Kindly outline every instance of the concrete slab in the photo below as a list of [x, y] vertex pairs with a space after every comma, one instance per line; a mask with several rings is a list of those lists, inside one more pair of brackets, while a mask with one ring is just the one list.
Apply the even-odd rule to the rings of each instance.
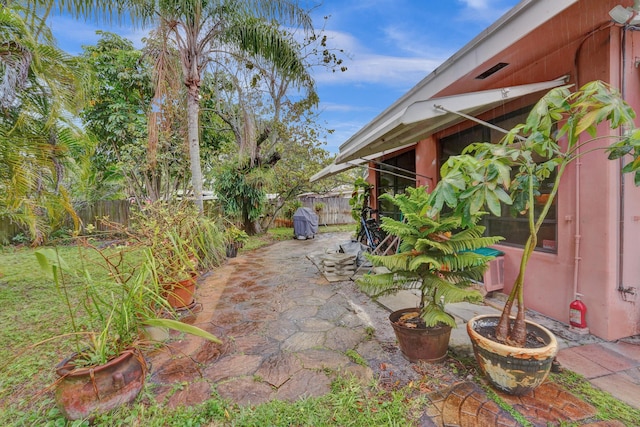
[[461, 325], [456, 328], [452, 329], [449, 344], [449, 348], [455, 353], [459, 355], [463, 355], [469, 357], [473, 357], [473, 350], [469, 336], [464, 325]]
[[405, 308], [418, 307], [420, 303], [420, 299], [417, 292], [406, 290], [402, 290], [395, 294], [384, 296], [377, 299], [377, 301], [391, 312]]
[[616, 372], [627, 370], [632, 368], [638, 366], [637, 362], [600, 344], [591, 344], [580, 346], [575, 348], [575, 352], [596, 363], [606, 368], [611, 371]]
[[576, 351], [577, 347], [574, 348], [569, 348], [560, 350], [556, 358], [559, 363], [565, 368], [577, 373], [588, 379], [609, 375], [614, 372], [591, 360], [583, 354]]
[[617, 353], [621, 354], [626, 357], [634, 361], [636, 365], [634, 366], [640, 366], [640, 344], [634, 344], [622, 341], [616, 342], [608, 342], [601, 344], [606, 348]]
[[451, 314], [461, 319], [465, 323], [475, 316], [488, 314], [489, 315], [499, 315], [500, 311], [494, 307], [486, 305], [474, 304], [466, 302], [462, 302], [458, 303], [453, 303], [446, 305], [446, 311]]
[[632, 383], [625, 375], [616, 373], [614, 374], [601, 377], [590, 380], [593, 385], [609, 393], [616, 398], [636, 408], [640, 409], [640, 385]]

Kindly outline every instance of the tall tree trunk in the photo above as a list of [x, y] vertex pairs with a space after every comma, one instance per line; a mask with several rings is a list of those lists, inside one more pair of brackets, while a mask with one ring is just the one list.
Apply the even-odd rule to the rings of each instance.
[[194, 201], [200, 212], [203, 212], [203, 179], [200, 158], [199, 135], [199, 88], [196, 84], [192, 84], [188, 87], [187, 106], [187, 118], [188, 142], [190, 161], [190, 166], [192, 178], [192, 186], [194, 194]]

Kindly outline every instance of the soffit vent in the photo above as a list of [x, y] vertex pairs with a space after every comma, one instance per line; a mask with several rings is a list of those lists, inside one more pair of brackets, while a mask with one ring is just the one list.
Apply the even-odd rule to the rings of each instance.
[[488, 69], [476, 77], [476, 79], [485, 79], [490, 76], [509, 65], [510, 64], [506, 63], [501, 62]]

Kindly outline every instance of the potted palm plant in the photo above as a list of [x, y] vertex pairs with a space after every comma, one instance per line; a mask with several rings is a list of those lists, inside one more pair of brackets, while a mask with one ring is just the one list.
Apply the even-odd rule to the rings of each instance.
[[148, 248], [137, 254], [143, 260], [135, 265], [127, 265], [123, 260], [128, 257], [121, 251], [89, 247], [98, 254], [99, 261], [91, 260], [92, 264], [105, 268], [104, 274], [91, 274], [92, 269], [85, 263], [89, 258], [82, 249], [75, 262], [80, 264], [72, 267], [51, 248], [41, 249], [35, 253], [42, 270], [50, 275], [58, 290], [68, 311], [72, 332], [51, 339], [71, 338], [76, 351], [56, 366], [56, 372], [59, 377], [55, 384], [55, 402], [65, 417], [71, 420], [90, 418], [134, 400], [144, 385], [147, 367], [142, 350], [149, 343], [141, 337], [145, 326], [163, 327], [197, 335], [215, 342], [220, 342], [216, 337], [197, 327], [179, 322], [173, 319], [157, 317], [158, 309], [166, 304], [152, 272], [152, 258]]
[[[512, 394], [524, 394], [541, 384], [547, 376], [557, 349], [557, 342], [552, 333], [541, 326], [525, 320], [524, 288], [527, 265], [536, 246], [538, 232], [554, 201], [567, 166], [587, 153], [598, 150], [608, 151], [610, 159], [617, 159], [628, 154], [634, 159], [623, 168], [622, 172], [635, 172], [635, 183], [640, 184], [640, 130], [617, 133], [610, 132], [606, 137], [615, 140], [609, 145], [602, 145], [603, 136], [596, 136], [596, 126], [606, 122], [611, 129], [633, 127], [634, 112], [614, 89], [602, 82], [596, 81], [585, 85], [577, 91], [571, 92], [569, 86], [552, 89], [534, 107], [524, 124], [519, 124], [509, 131], [500, 143], [475, 143], [466, 148], [462, 155], [450, 157], [441, 168], [441, 179], [431, 195], [431, 203], [437, 212], [446, 205], [465, 218], [465, 223], [472, 222], [475, 214], [486, 208], [495, 215], [500, 215], [501, 203], [511, 205], [512, 212], [525, 213], [530, 231], [521, 257], [518, 274], [500, 317], [481, 316], [471, 319], [467, 326], [478, 362], [490, 381], [499, 389]], [[543, 180], [551, 180], [549, 195], [540, 196], [540, 187]], [[526, 339], [531, 332], [538, 336], [539, 348], [531, 348]], [[510, 316], [514, 302], [518, 308], [514, 319]], [[533, 209], [536, 201], [543, 203], [541, 209]]]
[[227, 257], [231, 258], [236, 257], [239, 249], [242, 248], [249, 238], [248, 234], [244, 231], [235, 226], [233, 223], [229, 223], [225, 230], [226, 249], [226, 253]]
[[483, 298], [478, 291], [468, 288], [473, 280], [481, 280], [487, 264], [493, 257], [473, 251], [497, 243], [501, 237], [483, 237], [485, 227], [476, 224], [481, 214], [476, 214], [463, 226], [462, 216], [451, 212], [430, 216], [429, 196], [424, 188], [407, 188], [407, 194], [381, 196], [396, 205], [400, 210], [404, 219], [400, 221], [388, 217], [382, 218], [382, 228], [388, 233], [400, 238], [399, 253], [382, 256], [365, 254], [373, 265], [387, 267], [388, 273], [364, 275], [358, 282], [362, 289], [375, 296], [391, 294], [404, 289], [417, 289], [420, 294], [419, 306], [407, 308], [393, 312], [389, 317], [404, 356], [411, 361], [422, 360], [432, 362], [442, 361], [446, 356], [451, 329], [456, 326], [455, 319], [444, 310], [447, 303], [465, 301], [479, 301]]

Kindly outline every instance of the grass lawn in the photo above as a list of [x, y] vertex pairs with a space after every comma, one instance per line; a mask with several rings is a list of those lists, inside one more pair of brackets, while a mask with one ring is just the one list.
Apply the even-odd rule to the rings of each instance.
[[[446, 364], [424, 373], [423, 380], [402, 388], [381, 388], [374, 383], [365, 388], [353, 379], [339, 377], [333, 382], [331, 392], [323, 397], [303, 399], [292, 403], [274, 401], [254, 407], [240, 407], [215, 395], [201, 405], [186, 408], [168, 409], [155, 401], [152, 384], [147, 383], [136, 403], [96, 419], [95, 425], [124, 426], [260, 426], [400, 426], [417, 425], [426, 403], [426, 393], [441, 386], [444, 375], [455, 375], [460, 379], [478, 375], [472, 359]], [[54, 366], [73, 351], [69, 340], [55, 340], [31, 349], [32, 344], [69, 331], [64, 305], [54, 286], [41, 271], [31, 248], [23, 247], [1, 247], [0, 252], [0, 299], [2, 306], [0, 313], [0, 426], [40, 426], [89, 425], [85, 422], [67, 423], [54, 405], [51, 389], [54, 382]], [[569, 372], [552, 378], [594, 405], [599, 411], [599, 419], [617, 419], [629, 426], [640, 418], [640, 412], [620, 403], [605, 393], [594, 390], [587, 381]], [[252, 236], [242, 250], [249, 251], [280, 240], [293, 239], [292, 228], [270, 230], [265, 236]], [[67, 260], [77, 259], [77, 248], [70, 246], [60, 246], [60, 254]], [[333, 232], [354, 231], [355, 225], [335, 227], [320, 227], [320, 232]]]

